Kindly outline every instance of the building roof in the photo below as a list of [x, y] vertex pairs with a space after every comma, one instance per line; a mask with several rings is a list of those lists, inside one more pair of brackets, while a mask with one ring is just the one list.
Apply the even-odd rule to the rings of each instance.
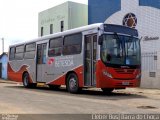
[[7, 55], [8, 57], [8, 53], [7, 52], [3, 52], [0, 56], [0, 60], [4, 55]]

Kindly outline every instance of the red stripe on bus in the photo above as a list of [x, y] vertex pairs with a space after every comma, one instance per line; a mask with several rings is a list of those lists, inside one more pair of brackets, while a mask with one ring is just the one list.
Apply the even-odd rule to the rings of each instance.
[[[27, 69], [28, 66], [27, 65], [23, 65], [19, 70], [20, 71], [15, 72], [12, 68], [10, 64], [8, 62], [8, 79], [11, 80], [18, 82], [22, 82], [22, 76], [25, 71], [28, 72]], [[32, 83], [31, 76], [30, 78], [30, 82]]]
[[[80, 66], [72, 70], [73, 73], [74, 71], [77, 75], [79, 82], [79, 87], [83, 87], [84, 85], [83, 74], [82, 70], [83, 72], [83, 66]], [[65, 85], [66, 83], [65, 84], [66, 76], [67, 73], [63, 75], [54, 80], [51, 80], [53, 81], [47, 84], [60, 85]], [[70, 72], [71, 72], [71, 71], [70, 70]]]

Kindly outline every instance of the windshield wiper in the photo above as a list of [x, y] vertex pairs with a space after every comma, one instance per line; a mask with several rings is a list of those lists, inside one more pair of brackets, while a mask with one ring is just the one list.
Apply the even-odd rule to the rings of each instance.
[[120, 41], [120, 39], [117, 33], [115, 31], [114, 36], [115, 37]]

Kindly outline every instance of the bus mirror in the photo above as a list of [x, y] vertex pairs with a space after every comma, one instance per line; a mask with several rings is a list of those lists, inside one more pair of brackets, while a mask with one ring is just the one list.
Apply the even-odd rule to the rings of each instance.
[[101, 45], [102, 45], [103, 41], [103, 39], [102, 34], [100, 37], [99, 35], [98, 44]]

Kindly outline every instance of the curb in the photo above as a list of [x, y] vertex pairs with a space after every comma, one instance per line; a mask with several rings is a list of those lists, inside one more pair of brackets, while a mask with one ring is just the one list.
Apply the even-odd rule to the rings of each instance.
[[13, 84], [18, 84], [19, 82], [12, 81], [8, 80], [4, 80], [0, 79], [0, 83], [4, 83]]

